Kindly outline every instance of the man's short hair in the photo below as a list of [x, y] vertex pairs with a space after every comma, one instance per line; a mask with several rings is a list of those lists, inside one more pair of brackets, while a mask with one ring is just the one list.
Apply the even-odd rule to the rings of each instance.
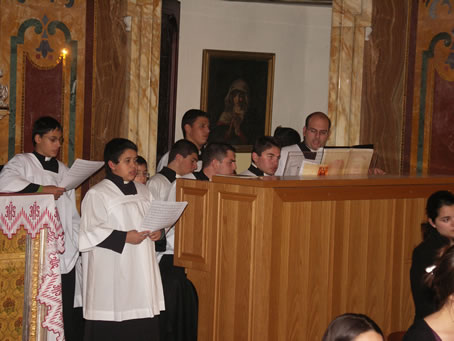
[[200, 117], [206, 117], [209, 121], [210, 119], [209, 114], [201, 110], [195, 109], [189, 109], [184, 115], [181, 122], [181, 127], [184, 139], [185, 137], [186, 139], [185, 125], [188, 124], [192, 126], [196, 119]]
[[325, 113], [321, 112], [314, 112], [312, 113], [306, 117], [305, 123], [305, 127], [307, 128], [309, 124], [311, 118], [316, 117], [318, 117], [323, 118], [327, 120], [329, 125], [328, 126], [328, 130], [330, 130], [331, 126], [331, 121], [327, 115]]
[[107, 172], [112, 172], [108, 164], [108, 161], [111, 161], [116, 164], [119, 162], [119, 158], [123, 153], [126, 149], [131, 149], [137, 152], [137, 146], [131, 141], [127, 139], [121, 138], [114, 138], [105, 145], [104, 154], [105, 167]]
[[34, 146], [36, 145], [35, 138], [36, 135], [42, 136], [50, 131], [57, 130], [63, 131], [61, 124], [54, 118], [49, 116], [44, 116], [39, 118], [34, 122], [32, 130], [32, 141]]
[[273, 137], [269, 136], [263, 136], [256, 139], [252, 152], [255, 152], [260, 157], [262, 153], [270, 148], [275, 147], [281, 149], [280, 142], [279, 144], [278, 140]]
[[137, 164], [140, 165], [146, 165], [144, 166], [148, 168], [147, 163], [147, 162], [143, 157], [138, 155], [137, 158]]
[[185, 158], [186, 157], [194, 153], [198, 156], [198, 149], [195, 145], [195, 144], [189, 141], [184, 139], [180, 139], [180, 140], [174, 143], [171, 148], [169, 155], [168, 163], [172, 162], [176, 157], [178, 155], [180, 155]]
[[210, 165], [213, 160], [215, 159], [221, 162], [222, 162], [225, 157], [226, 157], [229, 150], [235, 153], [236, 152], [235, 148], [231, 145], [226, 143], [211, 143], [209, 144], [208, 144], [203, 153], [202, 158], [202, 169], [203, 169]]
[[280, 143], [282, 149], [282, 147], [283, 147], [297, 144], [301, 142], [301, 137], [299, 133], [294, 129], [289, 127], [283, 127], [279, 126], [275, 129], [273, 137]]

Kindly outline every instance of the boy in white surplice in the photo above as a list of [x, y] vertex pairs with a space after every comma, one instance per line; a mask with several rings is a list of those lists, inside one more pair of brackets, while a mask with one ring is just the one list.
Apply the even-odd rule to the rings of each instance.
[[84, 341], [99, 340], [159, 340], [159, 325], [156, 317], [164, 307], [164, 300], [160, 275], [155, 253], [154, 240], [161, 239], [161, 232], [138, 232], [142, 219], [151, 206], [152, 195], [145, 185], [133, 181], [137, 172], [137, 146], [127, 139], [117, 138], [107, 143], [104, 152], [104, 159], [106, 163], [106, 178], [88, 191], [82, 202], [82, 213], [79, 248], [82, 253], [84, 317], [86, 320]]
[[[63, 316], [65, 339], [70, 341], [75, 340], [82, 340], [83, 326], [81, 302], [80, 260], [78, 248], [78, 238], [80, 217], [76, 207], [74, 190], [67, 191], [57, 186], [68, 169], [64, 164], [56, 159], [63, 141], [62, 135], [63, 131], [59, 122], [52, 117], [44, 116], [35, 121], [32, 130], [32, 136], [34, 148], [34, 152], [15, 155], [4, 167], [0, 175], [0, 192], [33, 193], [45, 193], [54, 195], [60, 218], [64, 230], [65, 248], [64, 254], [59, 255], [62, 286]], [[48, 333], [48, 341], [55, 334]]]

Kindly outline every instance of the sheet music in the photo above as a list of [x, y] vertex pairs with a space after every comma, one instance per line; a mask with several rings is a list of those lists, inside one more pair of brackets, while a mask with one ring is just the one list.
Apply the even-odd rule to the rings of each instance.
[[140, 228], [143, 230], [157, 231], [164, 228], [168, 228], [173, 226], [178, 220], [182, 214], [188, 203], [186, 202], [179, 202], [161, 201], [153, 200], [151, 203], [151, 207], [147, 214], [145, 215]]
[[63, 187], [67, 190], [75, 189], [87, 179], [104, 165], [104, 161], [90, 161], [88, 160], [76, 159], [68, 172], [64, 175], [63, 179], [59, 182], [59, 187]]

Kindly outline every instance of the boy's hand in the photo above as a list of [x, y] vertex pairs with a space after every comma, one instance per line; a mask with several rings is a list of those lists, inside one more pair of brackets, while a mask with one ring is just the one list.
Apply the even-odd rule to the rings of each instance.
[[155, 231], [149, 234], [149, 238], [153, 241], [156, 241], [161, 239], [162, 235], [164, 232], [164, 230], [157, 230], [159, 231]]
[[67, 190], [64, 188], [50, 185], [48, 186], [42, 186], [42, 190], [41, 193], [51, 194], [54, 195], [55, 200], [59, 200], [57, 199]]
[[149, 233], [148, 231], [140, 232], [139, 232], [136, 230], [130, 230], [132, 231], [128, 231], [126, 237], [126, 243], [135, 244], [139, 244], [145, 239], [148, 237]]

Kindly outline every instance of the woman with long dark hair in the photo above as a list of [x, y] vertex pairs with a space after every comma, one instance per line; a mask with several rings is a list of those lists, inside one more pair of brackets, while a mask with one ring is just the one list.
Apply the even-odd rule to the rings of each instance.
[[436, 307], [436, 311], [422, 319], [417, 319], [404, 336], [403, 341], [441, 341], [454, 340], [454, 323], [453, 319], [454, 313], [454, 246], [450, 246], [444, 251], [439, 261], [436, 261], [435, 264], [425, 276], [425, 284], [433, 290]]
[[439, 191], [432, 194], [427, 200], [426, 210], [428, 221], [422, 225], [423, 241], [413, 250], [412, 263], [410, 273], [410, 277], [412, 293], [415, 306], [415, 321], [424, 318], [437, 310], [433, 290], [424, 284], [424, 279], [425, 275], [433, 266], [435, 261], [438, 257], [440, 249], [446, 246], [453, 245], [454, 235], [454, 194], [448, 191]]

